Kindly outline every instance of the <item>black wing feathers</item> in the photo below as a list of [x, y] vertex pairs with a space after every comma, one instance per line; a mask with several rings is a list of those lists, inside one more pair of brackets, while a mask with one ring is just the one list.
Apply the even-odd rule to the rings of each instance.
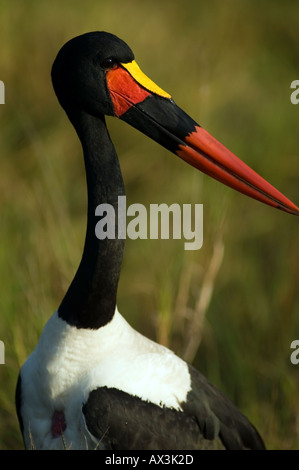
[[258, 450], [265, 449], [263, 441], [255, 428], [249, 421], [225, 395], [217, 389], [201, 374], [196, 369], [189, 365], [189, 370], [191, 377], [192, 388], [187, 397], [186, 403], [182, 403], [182, 408], [185, 413], [195, 415], [198, 421], [198, 426], [206, 438], [212, 439], [219, 435], [226, 449], [254, 449]]
[[203, 449], [223, 448], [219, 439], [214, 441], [206, 440], [199, 431], [196, 418], [181, 412], [156, 405], [113, 388], [102, 387], [91, 392], [87, 402], [83, 407], [87, 428], [92, 435], [102, 442], [107, 450], [180, 450]]
[[87, 401], [83, 408], [87, 426], [91, 434], [104, 444], [106, 449], [123, 450], [181, 450], [204, 449], [228, 449], [232, 450], [251, 449], [265, 449], [263, 442], [255, 428], [248, 420], [233, 404], [228, 398], [215, 388], [193, 367], [188, 366], [192, 381], [192, 390], [188, 393], [186, 402], [181, 403], [182, 412], [151, 403], [114, 388], [101, 387], [91, 392]]

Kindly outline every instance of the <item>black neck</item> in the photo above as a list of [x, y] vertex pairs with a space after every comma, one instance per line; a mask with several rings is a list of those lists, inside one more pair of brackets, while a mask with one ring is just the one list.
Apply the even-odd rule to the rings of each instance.
[[[124, 195], [124, 189], [122, 177], [116, 152], [108, 134], [104, 118], [96, 118], [84, 113], [70, 115], [72, 122], [77, 132], [82, 144], [84, 154], [88, 194], [88, 204], [87, 227], [85, 243], [82, 259], [76, 274], [59, 308], [59, 316], [70, 324], [80, 328], [87, 328], [96, 329], [106, 324], [112, 319], [116, 305], [116, 298], [123, 253], [124, 241], [117, 238], [117, 210], [118, 196]], [[102, 203], [107, 203], [113, 206], [115, 211], [116, 238], [100, 240], [95, 236], [95, 227], [98, 219], [95, 215], [95, 208]]]

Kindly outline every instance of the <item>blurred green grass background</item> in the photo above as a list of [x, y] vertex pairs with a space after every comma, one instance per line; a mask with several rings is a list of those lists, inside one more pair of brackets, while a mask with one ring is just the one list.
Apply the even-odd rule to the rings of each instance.
[[[72, 37], [91, 30], [105, 30], [118, 35], [131, 46], [143, 71], [172, 95], [180, 106], [212, 134], [295, 202], [299, 203], [298, 107], [290, 103], [290, 83], [299, 77], [299, 2], [236, 1], [169, 0], [59, 1], [0, 1], [1, 52], [0, 57], [0, 78], [5, 84], [5, 105], [0, 106], [1, 133], [0, 138], [0, 338], [5, 344], [5, 365], [0, 365], [0, 449], [23, 449], [14, 406], [14, 392], [19, 368], [35, 346], [44, 324], [60, 303], [80, 260], [85, 233], [86, 213], [86, 189], [80, 143], [56, 99], [50, 82], [50, 69], [56, 54], [63, 43]], [[299, 338], [299, 218], [285, 214], [238, 194], [201, 174], [122, 122], [108, 118], [108, 125], [119, 155], [129, 203], [204, 203], [204, 244], [200, 251], [184, 252], [183, 240], [127, 240], [118, 298], [119, 309], [133, 326], [146, 335], [165, 344], [193, 362], [212, 382], [228, 395], [256, 426], [270, 449], [299, 449], [299, 367], [290, 363], [290, 341]], [[196, 344], [186, 353], [192, 340]]]

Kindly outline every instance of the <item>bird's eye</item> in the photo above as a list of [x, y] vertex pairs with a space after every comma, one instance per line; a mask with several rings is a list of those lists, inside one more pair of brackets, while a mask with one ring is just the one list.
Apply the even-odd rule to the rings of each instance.
[[108, 58], [103, 60], [101, 64], [102, 67], [106, 70], [110, 70], [116, 67], [118, 64], [117, 60], [111, 57]]

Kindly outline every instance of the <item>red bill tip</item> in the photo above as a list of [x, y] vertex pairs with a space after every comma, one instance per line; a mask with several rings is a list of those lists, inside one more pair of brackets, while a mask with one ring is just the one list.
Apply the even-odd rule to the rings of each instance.
[[176, 152], [178, 156], [203, 172], [236, 190], [262, 202], [292, 214], [299, 215], [299, 208], [275, 188], [231, 152], [204, 129], [198, 126], [195, 131], [185, 138], [186, 145], [180, 145], [180, 149]]

